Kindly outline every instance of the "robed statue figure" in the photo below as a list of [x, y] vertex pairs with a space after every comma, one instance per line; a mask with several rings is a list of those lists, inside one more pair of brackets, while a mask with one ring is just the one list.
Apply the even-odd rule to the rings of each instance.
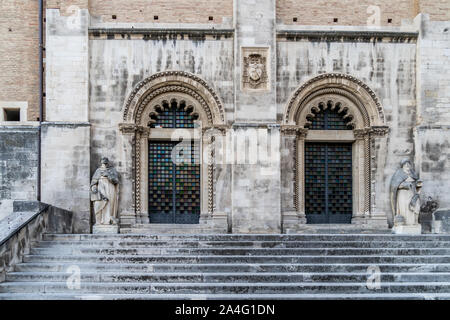
[[395, 226], [408, 226], [417, 225], [420, 211], [420, 199], [419, 195], [423, 183], [415, 172], [411, 163], [408, 159], [403, 159], [400, 164], [400, 168], [396, 171], [391, 180], [390, 187], [390, 198], [392, 211], [392, 215], [388, 216], [388, 223], [390, 227]]
[[119, 178], [118, 173], [114, 167], [111, 164], [108, 158], [104, 157], [101, 160], [101, 165], [95, 172], [90, 185], [91, 199], [93, 206], [96, 220], [95, 225], [106, 225], [117, 224], [118, 201], [119, 187]]

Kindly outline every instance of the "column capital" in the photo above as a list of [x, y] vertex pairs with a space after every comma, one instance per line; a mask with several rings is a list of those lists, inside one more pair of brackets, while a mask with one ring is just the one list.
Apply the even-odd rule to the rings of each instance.
[[296, 136], [299, 138], [306, 138], [308, 131], [308, 129], [306, 128], [294, 125], [282, 125], [281, 127], [281, 131], [284, 135], [291, 136]]

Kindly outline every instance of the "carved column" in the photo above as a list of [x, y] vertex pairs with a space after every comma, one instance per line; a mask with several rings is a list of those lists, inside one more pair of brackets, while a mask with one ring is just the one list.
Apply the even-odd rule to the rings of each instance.
[[[211, 127], [203, 128], [202, 141], [202, 172], [205, 178], [202, 178], [202, 208], [200, 218], [200, 223], [209, 225], [210, 229], [220, 232], [226, 233], [228, 229], [227, 217], [227, 213], [222, 210], [217, 211], [216, 205], [217, 201], [216, 197], [217, 195], [216, 191], [219, 177], [217, 171], [224, 170], [225, 166], [223, 155], [224, 142], [227, 128], [224, 126], [215, 126]], [[219, 194], [222, 195], [223, 190], [219, 190]]]
[[135, 188], [136, 192], [136, 217], [138, 223], [149, 223], [148, 204], [148, 140], [150, 132], [150, 128], [141, 126], [136, 126], [136, 152], [135, 156], [136, 172]]
[[353, 211], [352, 224], [364, 224], [370, 213], [370, 137], [370, 130], [368, 127], [363, 129], [355, 129], [354, 132], [355, 141], [353, 149], [353, 203], [354, 201]]
[[353, 165], [357, 167], [357, 173], [354, 178], [354, 182], [353, 186], [354, 190], [354, 199], [355, 203], [354, 210], [354, 214], [352, 220], [352, 224], [365, 224], [369, 223], [376, 227], [385, 226], [385, 214], [377, 214], [373, 212], [371, 207], [373, 195], [372, 167], [373, 169], [372, 158], [373, 150], [371, 150], [374, 137], [381, 137], [387, 134], [389, 127], [374, 127], [354, 130], [355, 141]]
[[292, 164], [286, 163], [286, 169], [290, 169], [293, 171], [291, 183], [293, 184], [291, 196], [292, 202], [287, 209], [288, 210], [282, 212], [282, 223], [284, 232], [288, 228], [294, 228], [306, 223], [305, 207], [304, 200], [304, 161], [302, 160], [304, 157], [304, 145], [308, 130], [302, 127], [286, 125], [281, 128], [286, 144], [294, 148], [289, 152], [291, 163]]
[[123, 154], [120, 157], [123, 162], [120, 173], [122, 177], [121, 196], [121, 202], [119, 206], [120, 227], [131, 227], [137, 223], [143, 223], [148, 222], [148, 215], [142, 213], [142, 183], [141, 174], [142, 152], [143, 140], [147, 140], [150, 129], [127, 123], [120, 123], [119, 128], [122, 134], [122, 150]]
[[213, 147], [214, 141], [214, 137], [211, 133], [207, 128], [202, 128], [201, 144], [202, 148], [201, 153], [202, 153], [201, 166], [202, 178], [201, 193], [202, 193], [201, 197], [202, 201], [201, 202], [200, 224], [206, 224], [210, 222], [212, 218], [214, 210], [214, 203], [213, 199], [214, 193], [214, 185], [213, 181], [214, 169], [213, 163], [214, 157], [214, 152]]
[[387, 149], [387, 136], [389, 132], [389, 127], [385, 126], [372, 126], [369, 133], [370, 137], [370, 147], [369, 145], [370, 158], [369, 156], [371, 172], [370, 179], [371, 179], [370, 184], [371, 190], [370, 200], [371, 198], [370, 207], [370, 217], [368, 220], [368, 224], [370, 224], [370, 227], [379, 228], [388, 228], [386, 212], [380, 210], [376, 205], [377, 201], [375, 201], [377, 191], [375, 187], [376, 173], [376, 167], [375, 162], [379, 166], [383, 167], [384, 161], [383, 159], [376, 159], [376, 154], [374, 148], [375, 144], [376, 145], [380, 146], [379, 152], [383, 153], [383, 149], [385, 152]]
[[121, 143], [122, 141], [121, 153], [118, 158], [121, 159], [122, 164], [118, 166], [118, 170], [121, 176], [121, 183], [119, 200], [119, 215], [120, 227], [131, 227], [136, 224], [135, 203], [135, 158], [136, 126], [132, 124], [123, 123], [118, 125], [121, 133]]

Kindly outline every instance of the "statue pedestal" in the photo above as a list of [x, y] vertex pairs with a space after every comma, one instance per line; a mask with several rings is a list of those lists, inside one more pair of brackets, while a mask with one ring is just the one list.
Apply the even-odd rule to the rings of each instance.
[[93, 234], [117, 234], [119, 233], [119, 229], [118, 225], [94, 225], [93, 228]]
[[422, 232], [422, 226], [419, 224], [415, 225], [408, 225], [394, 226], [392, 230], [395, 234], [415, 235], [421, 234]]

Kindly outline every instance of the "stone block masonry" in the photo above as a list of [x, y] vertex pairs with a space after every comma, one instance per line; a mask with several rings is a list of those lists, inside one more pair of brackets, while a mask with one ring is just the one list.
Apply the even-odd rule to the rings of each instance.
[[73, 229], [75, 233], [90, 233], [90, 197], [89, 193], [90, 175], [90, 126], [87, 124], [75, 124], [57, 122], [53, 123], [44, 123], [42, 130], [42, 201], [48, 203], [55, 204], [59, 207], [74, 213], [73, 220]]
[[87, 108], [88, 100], [88, 36], [87, 31], [89, 20], [89, 15], [87, 10], [80, 10], [78, 18], [66, 17], [60, 16], [59, 10], [47, 10], [47, 27], [46, 38], [47, 56], [46, 61], [47, 65], [46, 76], [46, 121], [81, 121], [83, 122], [88, 120]]
[[415, 130], [415, 151], [416, 165], [422, 179], [426, 182], [423, 189], [423, 196], [431, 196], [439, 202], [440, 209], [450, 209], [450, 200], [446, 194], [449, 188], [450, 172], [450, 90], [450, 26], [449, 22], [432, 21], [425, 15], [419, 15], [415, 20], [421, 30], [417, 47], [417, 126]]
[[43, 123], [42, 134], [42, 201], [43, 201], [74, 213], [73, 232], [78, 233], [90, 233], [90, 198], [89, 194], [90, 174], [90, 126], [88, 122], [88, 87], [89, 83], [88, 52], [88, 36], [89, 14], [85, 8], [79, 11], [76, 17], [72, 16], [62, 16], [59, 9], [46, 9], [46, 40], [47, 61], [46, 80], [46, 118], [48, 122]]
[[12, 212], [13, 200], [35, 200], [37, 189], [37, 174], [38, 158], [37, 154], [38, 144], [38, 128], [31, 126], [0, 126], [0, 220]]
[[[232, 233], [276, 233], [281, 231], [279, 155], [270, 154], [270, 159], [258, 159], [254, 162], [240, 159], [232, 166]], [[262, 71], [260, 76], [252, 79], [265, 82], [266, 78], [275, 79], [275, 69], [276, 64], [275, 53], [275, 1], [256, 2], [255, 0], [244, 0], [235, 2], [235, 26], [236, 30], [235, 45], [235, 84], [240, 84], [245, 74], [252, 72], [250, 64], [244, 62], [246, 57], [254, 56], [259, 58], [256, 67]], [[235, 85], [235, 122], [232, 128], [232, 134], [236, 137], [249, 137], [248, 143], [260, 146], [271, 141], [272, 150], [278, 150], [280, 146], [279, 126], [275, 125], [276, 119], [276, 95], [275, 84], [272, 80], [268, 86], [264, 85], [262, 90], [249, 88], [239, 85]], [[235, 151], [238, 156], [253, 152], [246, 147], [247, 143], [239, 143], [239, 139], [235, 139]], [[262, 131], [263, 135], [257, 135], [256, 141], [251, 135], [257, 131]]]

